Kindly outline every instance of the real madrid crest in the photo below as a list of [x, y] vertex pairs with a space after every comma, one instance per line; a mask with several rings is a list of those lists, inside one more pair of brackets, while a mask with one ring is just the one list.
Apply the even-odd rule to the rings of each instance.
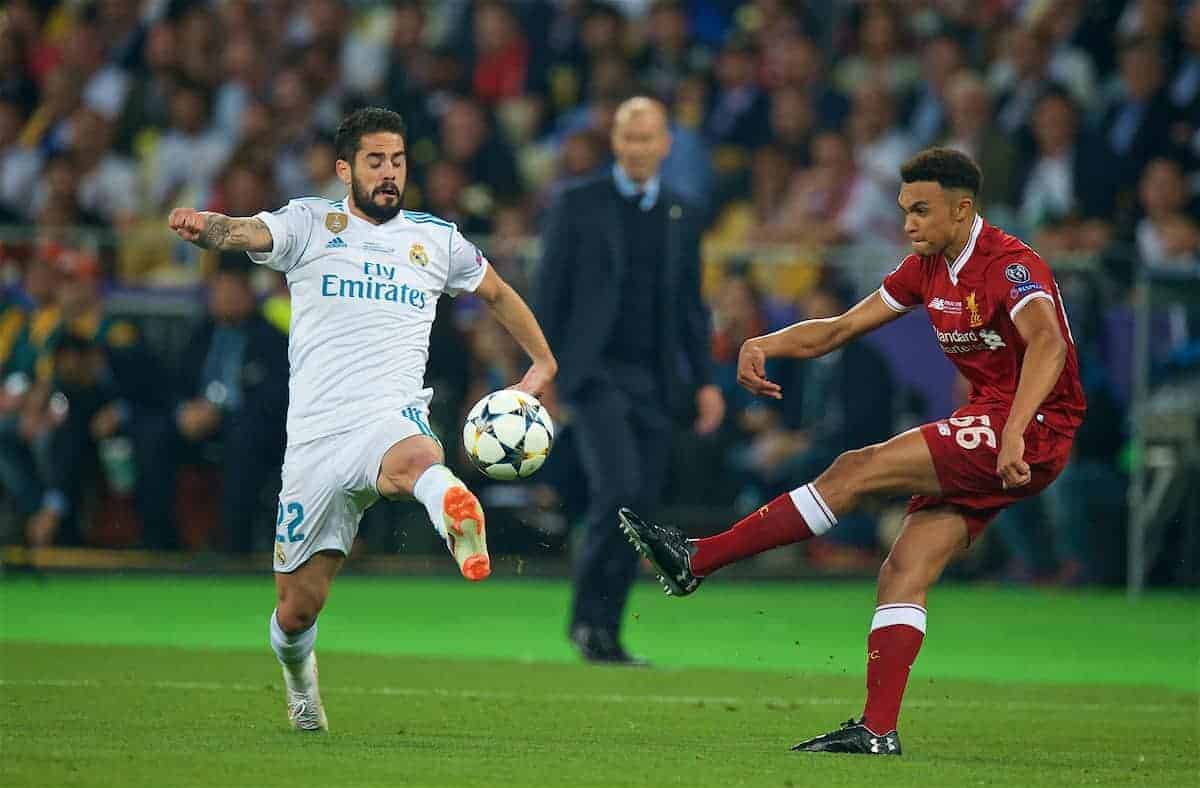
[[413, 264], [424, 267], [429, 263], [427, 254], [422, 244], [416, 243], [410, 247], [409, 258]]
[[331, 212], [326, 215], [325, 220], [325, 226], [332, 233], [337, 234], [345, 230], [348, 225], [348, 216], [344, 213], [335, 213]]

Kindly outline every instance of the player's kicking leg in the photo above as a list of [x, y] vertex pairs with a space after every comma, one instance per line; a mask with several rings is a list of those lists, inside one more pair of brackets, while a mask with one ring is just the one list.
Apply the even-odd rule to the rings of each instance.
[[649, 560], [669, 595], [684, 596], [695, 590], [703, 578], [722, 567], [773, 548], [805, 540], [828, 531], [837, 524], [838, 518], [854, 510], [864, 498], [874, 495], [904, 493], [937, 496], [941, 491], [928, 447], [919, 430], [910, 430], [884, 443], [844, 453], [814, 481], [775, 498], [723, 532], [705, 539], [689, 540], [677, 529], [647, 521], [625, 508], [619, 512], [620, 525], [637, 551]]
[[490, 558], [487, 550], [485, 520], [482, 507], [476, 496], [444, 465], [441, 445], [433, 439], [422, 435], [404, 439], [388, 449], [381, 462], [377, 484], [379, 494], [389, 499], [412, 495], [424, 506], [435, 528], [445, 541], [465, 578], [472, 581], [481, 581], [490, 575]]
[[[687, 540], [678, 529], [648, 522], [623, 508], [619, 522], [636, 549], [650, 561], [669, 595], [687, 595], [696, 589], [705, 576], [728, 564], [776, 547], [805, 540], [828, 531], [868, 495], [904, 493], [934, 496], [942, 493], [930, 452], [920, 430], [912, 430], [879, 445], [842, 454], [817, 480], [776, 498], [727, 530], [707, 539]], [[868, 701], [864, 719], [847, 721], [839, 730], [796, 744], [795, 750], [889, 755], [901, 753], [895, 725], [909, 669], [923, 638], [925, 623], [925, 591], [939, 575], [952, 554], [967, 543], [966, 522], [950, 509], [922, 510], [909, 516], [902, 536], [881, 569], [878, 602], [868, 643]]]
[[276, 572], [277, 606], [270, 619], [270, 642], [282, 666], [286, 690], [288, 717], [293, 728], [304, 731], [327, 731], [328, 723], [319, 692], [317, 664], [314, 648], [317, 632], [316, 620], [327, 599], [330, 586], [344, 560], [344, 555], [333, 551], [324, 551], [315, 554], [292, 573]]
[[867, 643], [867, 698], [862, 718], [848, 720], [839, 729], [796, 744], [793, 751], [888, 755], [901, 755], [897, 724], [901, 703], [911, 667], [922, 645], [926, 628], [926, 594], [952, 557], [968, 544], [968, 526], [962, 515], [952, 507], [942, 506], [913, 512], [907, 516], [900, 536], [880, 569], [876, 607]]

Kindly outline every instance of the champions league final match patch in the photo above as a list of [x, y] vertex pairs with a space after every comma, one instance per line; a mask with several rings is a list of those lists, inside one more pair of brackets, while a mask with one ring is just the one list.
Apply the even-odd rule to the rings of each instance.
[[1018, 263], [1014, 263], [1007, 266], [1005, 270], [1005, 275], [1008, 280], [1016, 284], [1022, 284], [1027, 282], [1031, 279], [1029, 270], [1022, 264]]

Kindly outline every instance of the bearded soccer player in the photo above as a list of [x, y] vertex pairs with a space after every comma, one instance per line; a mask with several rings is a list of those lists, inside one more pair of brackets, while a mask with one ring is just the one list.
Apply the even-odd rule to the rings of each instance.
[[286, 448], [277, 514], [274, 563], [278, 604], [269, 621], [270, 642], [283, 668], [291, 726], [301, 730], [326, 730], [328, 726], [318, 688], [315, 654], [316, 622], [334, 578], [350, 550], [363, 512], [379, 498], [414, 497], [422, 503], [467, 580], [480, 581], [490, 574], [483, 509], [474, 494], [445, 467], [442, 446], [428, 426], [427, 413], [433, 391], [422, 386], [437, 301], [443, 295], [476, 292], [534, 362], [515, 388], [537, 395], [554, 377], [558, 365], [529, 307], [452, 224], [426, 214], [400, 210], [406, 181], [405, 130], [400, 115], [382, 108], [364, 108], [344, 118], [336, 133], [336, 172], [350, 192], [344, 199], [296, 198], [279, 210], [241, 219], [183, 208], [171, 211], [169, 226], [181, 237], [206, 249], [246, 251], [253, 261], [285, 273], [293, 302], [289, 342], [290, 382]]
[[824, 534], [870, 495], [912, 495], [902, 531], [879, 572], [877, 602], [867, 642], [867, 699], [862, 717], [791, 748], [798, 751], [900, 755], [901, 747], [896, 729], [904, 688], [926, 632], [926, 594], [954, 554], [968, 546], [1004, 507], [1045, 489], [1064, 468], [1085, 409], [1075, 350], [1059, 290], [1047, 264], [1025, 243], [986, 223], [975, 209], [982, 176], [973, 160], [954, 150], [935, 148], [921, 152], [901, 167], [902, 185], [898, 199], [912, 251], [873, 294], [837, 318], [804, 321], [743, 343], [738, 360], [738, 383], [757, 395], [781, 399], [782, 388], [765, 376], [765, 360], [772, 357], [817, 358], [918, 307], [924, 307], [943, 351], [972, 385], [968, 404], [946, 419], [923, 425], [879, 444], [842, 454], [813, 481], [776, 498], [723, 532], [706, 539], [688, 540], [677, 529], [648, 522], [623, 509], [620, 523], [637, 550], [650, 561], [669, 595], [690, 595], [714, 571], [757, 553]]

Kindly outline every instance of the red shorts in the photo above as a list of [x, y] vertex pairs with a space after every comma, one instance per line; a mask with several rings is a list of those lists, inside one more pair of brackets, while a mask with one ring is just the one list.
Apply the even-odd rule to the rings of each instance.
[[923, 425], [920, 429], [931, 453], [935, 469], [943, 492], [941, 496], [912, 496], [908, 506], [908, 512], [949, 504], [964, 516], [973, 541], [999, 512], [1014, 502], [1038, 494], [1054, 481], [1066, 465], [1072, 449], [1073, 437], [1056, 432], [1035, 419], [1025, 431], [1025, 460], [1030, 466], [1032, 480], [1027, 485], [1005, 490], [996, 470], [1000, 439], [1009, 409], [980, 404], [964, 406], [947, 419]]

